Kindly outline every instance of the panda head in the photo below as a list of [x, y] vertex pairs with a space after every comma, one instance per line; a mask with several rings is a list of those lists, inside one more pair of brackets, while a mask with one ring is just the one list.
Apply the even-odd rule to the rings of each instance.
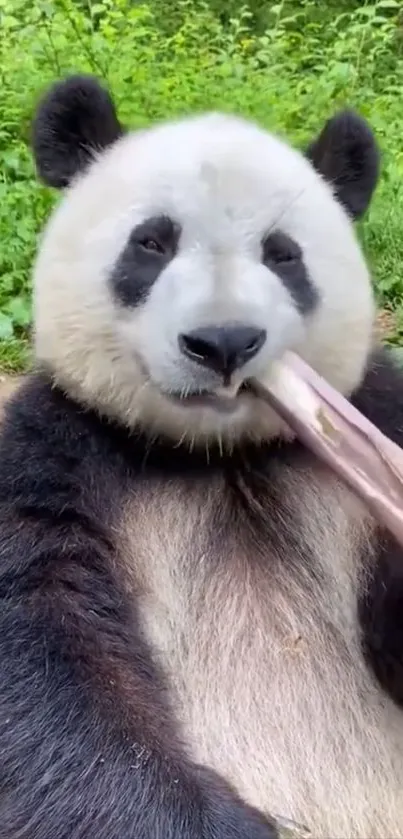
[[40, 102], [33, 125], [33, 148], [38, 174], [45, 183], [62, 190], [62, 199], [45, 228], [34, 271], [35, 344], [37, 360], [70, 395], [132, 429], [139, 426], [153, 435], [164, 435], [176, 442], [233, 442], [246, 438], [261, 440], [282, 433], [279, 419], [259, 410], [245, 383], [252, 376], [268, 383], [273, 361], [292, 348], [342, 392], [350, 393], [361, 380], [372, 341], [373, 299], [369, 274], [353, 229], [353, 221], [367, 209], [378, 178], [378, 152], [369, 126], [354, 112], [342, 112], [329, 121], [304, 155], [254, 124], [232, 116], [214, 113], [157, 125], [149, 130], [127, 133], [122, 130], [109, 94], [91, 77], [73, 77], [56, 84]]

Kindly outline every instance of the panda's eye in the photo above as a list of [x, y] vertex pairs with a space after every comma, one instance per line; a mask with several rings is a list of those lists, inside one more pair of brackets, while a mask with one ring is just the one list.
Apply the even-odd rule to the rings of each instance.
[[304, 252], [298, 243], [288, 235], [278, 230], [267, 235], [262, 242], [262, 263], [283, 285], [290, 295], [297, 309], [302, 316], [307, 315], [315, 309], [319, 298], [317, 289], [313, 284], [304, 261]]
[[263, 263], [277, 266], [294, 264], [302, 259], [302, 252], [300, 246], [292, 238], [281, 232], [274, 232], [266, 237], [262, 243], [263, 257]]
[[146, 238], [142, 239], [139, 243], [144, 250], [161, 254], [162, 254], [166, 251], [161, 244], [154, 239], [150, 237], [151, 238]]

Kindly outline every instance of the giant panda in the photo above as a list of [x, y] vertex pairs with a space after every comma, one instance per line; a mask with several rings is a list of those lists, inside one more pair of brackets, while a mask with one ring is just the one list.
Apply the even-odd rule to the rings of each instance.
[[380, 154], [370, 127], [355, 111], [336, 113], [302, 152], [255, 124], [233, 114], [203, 113], [132, 132], [122, 127], [110, 94], [100, 81], [84, 75], [58, 80], [40, 99], [33, 122], [32, 149], [39, 179], [62, 194], [41, 236], [33, 269], [35, 365], [6, 407], [0, 437], [0, 839], [274, 839], [283, 818], [305, 826], [316, 839], [403, 837], [403, 552], [339, 480], [293, 437], [292, 431], [247, 388], [251, 376], [269, 385], [273, 362], [292, 348], [396, 442], [403, 445], [403, 377], [373, 338], [374, 306], [371, 278], [353, 226], [368, 208], [379, 178]]

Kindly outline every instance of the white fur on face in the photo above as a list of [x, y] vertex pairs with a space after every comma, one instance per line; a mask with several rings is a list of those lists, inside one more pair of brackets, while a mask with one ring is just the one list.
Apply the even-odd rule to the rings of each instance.
[[[228, 116], [211, 114], [129, 135], [99, 157], [87, 173], [70, 188], [47, 226], [34, 273], [34, 292], [37, 359], [50, 365], [56, 380], [84, 402], [124, 421], [130, 428], [139, 422], [152, 433], [164, 432], [176, 439], [206, 440], [217, 437], [230, 442], [245, 434], [258, 439], [277, 434], [282, 426], [277, 417], [260, 416], [252, 396], [239, 397], [239, 408], [230, 414], [173, 402], [165, 395], [171, 391], [214, 390], [219, 384], [214, 374], [187, 361], [179, 352], [178, 333], [209, 324], [235, 320], [267, 330], [267, 340], [259, 353], [239, 373], [239, 382], [251, 375], [268, 382], [272, 361], [288, 349], [294, 349], [341, 391], [350, 392], [360, 380], [370, 346], [373, 320], [373, 301], [369, 275], [350, 222], [327, 186], [302, 155], [256, 126]], [[108, 278], [133, 229], [146, 218], [161, 214], [168, 215], [182, 227], [177, 255], [157, 279], [145, 303], [135, 309], [123, 308], [114, 301]], [[278, 228], [299, 243], [309, 276], [321, 297], [314, 314], [302, 318], [284, 284], [261, 263], [261, 239], [269, 232]]]

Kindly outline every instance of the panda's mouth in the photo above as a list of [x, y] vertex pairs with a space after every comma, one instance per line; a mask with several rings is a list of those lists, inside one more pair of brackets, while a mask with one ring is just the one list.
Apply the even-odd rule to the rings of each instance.
[[169, 398], [184, 407], [192, 407], [201, 409], [206, 408], [225, 413], [232, 413], [238, 409], [242, 395], [252, 391], [246, 381], [240, 385], [217, 388], [214, 392], [205, 390], [195, 392], [179, 393], [170, 393]]

